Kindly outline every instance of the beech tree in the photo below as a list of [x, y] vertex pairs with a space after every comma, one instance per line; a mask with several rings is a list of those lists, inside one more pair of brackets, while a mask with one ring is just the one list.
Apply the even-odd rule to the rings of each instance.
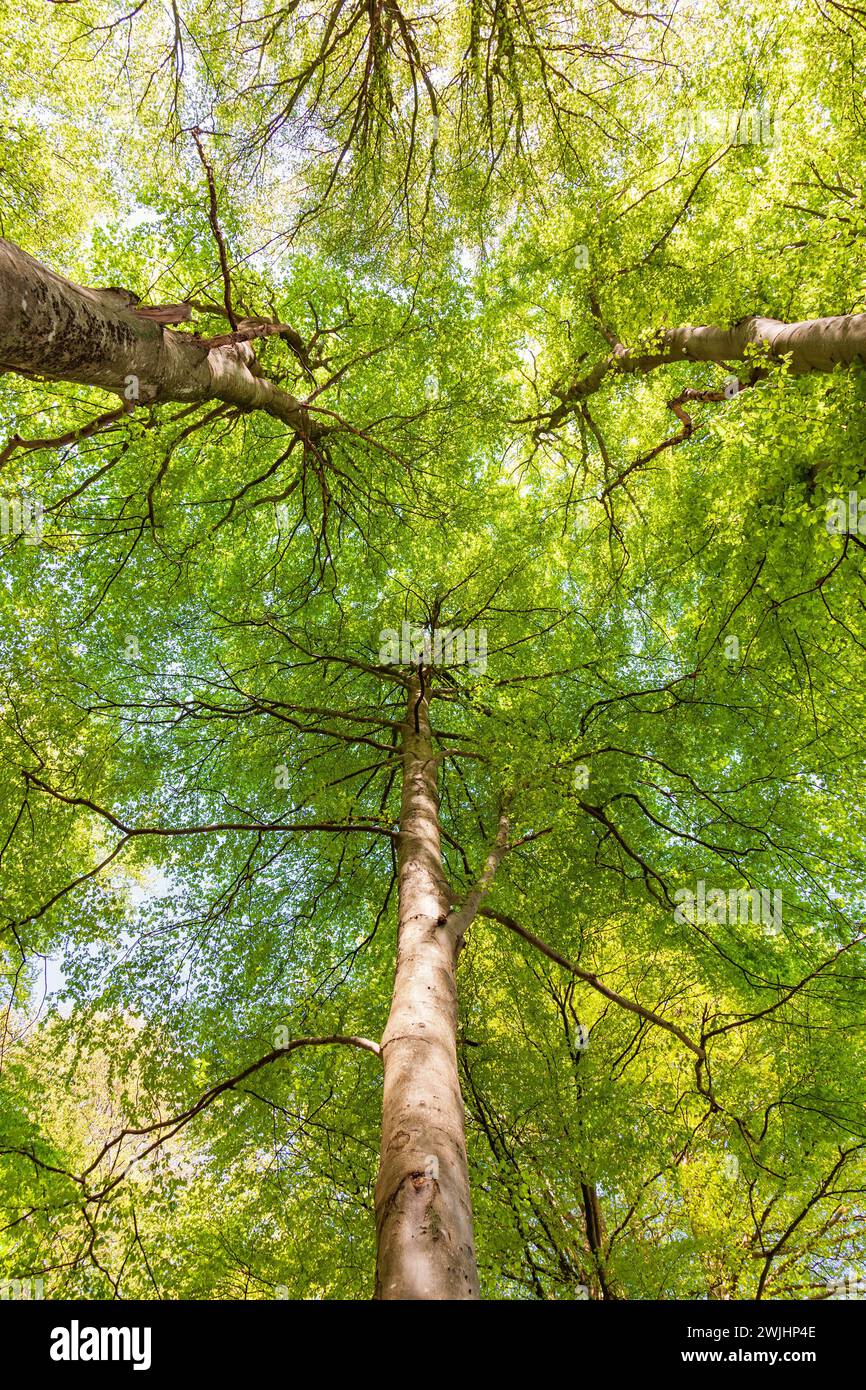
[[864, 616], [863, 159], [856, 114], [865, 27], [855, 7], [735, 6], [638, 12], [619, 5], [302, 5], [33, 3], [8, 20], [5, 76], [9, 144], [0, 255], [2, 609], [0, 966], [7, 996], [0, 1045], [0, 1256], [8, 1278], [42, 1277], [53, 1297], [824, 1298], [860, 1269], [864, 1215]]

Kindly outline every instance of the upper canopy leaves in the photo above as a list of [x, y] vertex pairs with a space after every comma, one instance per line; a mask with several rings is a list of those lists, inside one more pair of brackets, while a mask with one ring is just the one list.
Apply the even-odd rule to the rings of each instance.
[[[458, 902], [478, 877], [507, 800], [513, 841], [460, 959], [461, 1048], [482, 1280], [489, 1295], [812, 1296], [859, 1254], [863, 1173], [863, 540], [827, 529], [828, 502], [863, 488], [862, 370], [798, 376], [757, 344], [743, 362], [680, 360], [633, 373], [604, 372], [593, 392], [562, 399], [619, 345], [652, 356], [667, 328], [862, 313], [863, 153], [851, 95], [862, 78], [862, 37], [853, 17], [799, 5], [635, 13], [625, 6], [468, 5], [411, 11], [396, 4], [122, 6], [85, 0], [19, 23], [3, 78], [12, 153], [2, 171], [4, 235], [77, 284], [129, 290], [144, 306], [190, 305], [175, 333], [230, 336], [243, 321], [280, 327], [253, 339], [255, 371], [306, 405], [317, 431], [230, 403], [129, 400], [129, 411], [98, 388], [5, 375], [2, 497], [40, 505], [42, 528], [4, 527], [0, 711], [3, 970], [9, 992], [2, 1107], [3, 1263], [15, 1277], [45, 1269], [54, 1289], [187, 1296], [367, 1293], [379, 1084], [375, 1058], [342, 1047], [298, 1049], [221, 1095], [116, 1185], [102, 1145], [121, 1130], [165, 1123], [290, 1038], [381, 1034], [393, 970], [394, 849], [407, 678], [424, 631], [471, 635], [475, 666], [428, 657], [447, 874]], [[684, 893], [779, 892], [782, 915], [683, 911]], [[65, 996], [34, 1030], [44, 960]], [[740, 140], [742, 112], [758, 112], [757, 139]]]

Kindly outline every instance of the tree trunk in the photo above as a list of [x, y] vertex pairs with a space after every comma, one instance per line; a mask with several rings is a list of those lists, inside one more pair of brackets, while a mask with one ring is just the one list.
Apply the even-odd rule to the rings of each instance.
[[410, 688], [406, 721], [403, 726], [403, 785], [398, 857], [399, 915], [396, 971], [391, 1010], [381, 1045], [384, 1085], [380, 1167], [376, 1191], [377, 1258], [376, 1297], [384, 1299], [475, 1299], [479, 1297], [456, 1041], [457, 1017], [456, 965], [461, 931], [448, 921], [451, 894], [442, 868], [436, 768], [430, 736], [428, 699], [418, 679]]
[[242, 409], [262, 409], [309, 437], [317, 432], [301, 402], [258, 374], [253, 349], [247, 341], [210, 348], [193, 334], [176, 332], [136, 312], [127, 290], [82, 288], [55, 274], [16, 246], [0, 238], [0, 372], [11, 371], [100, 388], [119, 395], [130, 402], [189, 402], [219, 400]]
[[594, 1183], [581, 1180], [581, 1193], [584, 1210], [586, 1237], [594, 1263], [602, 1298], [608, 1300], [614, 1297], [606, 1275], [604, 1253], [604, 1223], [597, 1189]]

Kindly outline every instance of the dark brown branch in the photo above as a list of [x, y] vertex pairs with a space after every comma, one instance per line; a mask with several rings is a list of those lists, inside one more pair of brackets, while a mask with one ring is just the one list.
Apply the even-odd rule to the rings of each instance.
[[507, 915], [492, 909], [480, 906], [477, 914], [499, 923], [529, 943], [546, 956], [613, 1002], [636, 1015], [676, 1036], [701, 1062], [706, 1060], [705, 1050], [693, 1041], [678, 1027], [641, 1005], [625, 998], [605, 985], [594, 975], [575, 965], [557, 951]]
[[209, 221], [218, 250], [223, 282], [225, 312], [233, 330], [237, 330], [238, 322], [233, 307], [229, 263], [225, 243], [219, 222], [215, 180], [212, 167], [205, 154], [201, 139], [201, 130], [196, 127], [191, 130], [207, 180], [209, 199]]

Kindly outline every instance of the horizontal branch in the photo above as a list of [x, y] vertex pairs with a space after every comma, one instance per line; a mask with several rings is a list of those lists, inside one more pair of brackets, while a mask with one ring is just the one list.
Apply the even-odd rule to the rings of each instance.
[[705, 362], [723, 366], [730, 362], [747, 360], [756, 349], [777, 362], [787, 361], [793, 374], [829, 372], [840, 366], [851, 366], [856, 360], [866, 361], [866, 314], [852, 314], [787, 323], [758, 315], [748, 316], [732, 327], [683, 325], [672, 329], [663, 328], [645, 338], [653, 345], [649, 348], [629, 348], [619, 343], [586, 374], [556, 392], [562, 403], [551, 412], [544, 428], [556, 428], [588, 397], [596, 392], [611, 377], [648, 373], [661, 367], [680, 362]]
[[170, 837], [232, 831], [262, 833], [266, 832], [299, 833], [310, 831], [337, 833], [377, 833], [396, 840], [398, 832], [393, 828], [366, 822], [297, 822], [293, 823], [273, 822], [225, 822], [179, 827], [163, 827], [157, 826], [129, 827], [115, 815], [88, 798], [63, 794], [24, 768], [25, 780], [66, 805], [80, 807], [102, 817], [129, 839], [150, 836]]

